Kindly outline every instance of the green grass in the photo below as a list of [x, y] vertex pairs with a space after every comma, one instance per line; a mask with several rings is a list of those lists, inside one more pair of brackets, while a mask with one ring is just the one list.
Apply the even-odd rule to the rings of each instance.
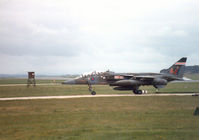
[[[25, 86], [0, 86], [0, 97], [13, 97], [32, 96], [45, 96], [64, 95], [81, 95], [90, 94], [90, 92], [88, 90], [88, 86], [86, 85], [63, 85], [59, 84], [57, 85], [37, 85], [36, 87], [32, 87], [32, 86], [28, 88], [24, 85]], [[161, 89], [158, 93], [179, 93], [183, 92], [190, 93], [198, 93], [199, 91], [199, 83], [169, 83], [165, 88]], [[112, 87], [111, 87], [107, 85], [95, 85], [94, 87], [93, 85], [95, 92], [96, 90], [97, 94], [132, 94], [132, 91], [121, 91], [113, 90]], [[148, 93], [156, 93], [156, 89], [154, 87], [150, 86], [145, 86], [140, 88], [143, 89], [148, 90]]]
[[[15, 78], [17, 79], [13, 78], [0, 78], [0, 84], [27, 84], [27, 79], [19, 79]], [[65, 80], [54, 80], [56, 81], [52, 80], [48, 80], [36, 79], [36, 84], [51, 83], [60, 83], [64, 81]]]
[[199, 80], [199, 74], [185, 74], [185, 77], [189, 78], [193, 80]]
[[[28, 88], [25, 86], [0, 86], [0, 97], [13, 97], [30, 96], [45, 96], [64, 95], [81, 95], [90, 94], [90, 92], [88, 90], [88, 86], [84, 85], [37, 85], [36, 87], [32, 87], [32, 86]], [[94, 86], [94, 90], [98, 93], [96, 94], [116, 94], [133, 93], [130, 91], [124, 91], [126, 92], [116, 91], [111, 88], [112, 87], [107, 86], [97, 85], [98, 86]]]
[[[32, 140], [43, 139], [55, 140], [66, 139], [78, 139], [85, 140], [94, 139], [99, 140], [122, 139], [126, 140], [155, 139], [171, 140], [184, 139], [199, 139], [199, 116], [193, 116], [193, 113], [196, 107], [199, 106], [199, 97], [185, 96], [179, 97], [173, 96], [171, 97], [125, 97], [103, 98], [64, 99], [56, 100], [37, 100], [15, 101], [0, 101], [0, 140], [20, 139], [28, 139]], [[87, 85], [39, 85], [35, 87], [17, 86], [0, 86], [0, 97], [40, 96], [67, 95], [78, 95], [89, 94]], [[171, 93], [180, 92], [199, 92], [199, 83], [171, 83], [165, 88], [160, 90], [159, 92]], [[98, 94], [132, 94], [132, 91], [116, 91], [111, 88], [112, 87], [99, 85], [93, 87]], [[147, 89], [151, 93], [155, 93], [155, 88], [145, 86], [140, 89]]]
[[63, 140], [71, 139], [74, 140], [80, 139], [81, 140], [108, 140], [112, 139], [125, 140], [169, 140], [199, 140], [199, 116], [192, 116], [196, 106], [199, 106], [199, 97], [185, 96], [179, 97], [173, 96], [171, 97], [123, 97], [101, 98], [64, 99], [56, 100], [38, 100], [16, 101], [0, 101], [0, 140], [7, 140], [13, 139], [20, 140], [24, 139], [35, 140]]
[[[195, 93], [199, 92], [199, 82], [190, 82], [186, 83], [170, 83], [166, 86], [164, 86], [166, 87], [161, 89], [156, 93]], [[154, 93], [156, 92], [155, 88], [154, 88], [151, 86], [145, 86], [142, 88], [149, 91], [149, 93]]]

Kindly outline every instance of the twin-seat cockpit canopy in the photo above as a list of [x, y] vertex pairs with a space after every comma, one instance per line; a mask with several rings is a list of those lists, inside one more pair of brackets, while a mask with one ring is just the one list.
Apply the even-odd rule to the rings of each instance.
[[104, 72], [100, 71], [86, 72], [82, 74], [78, 77], [76, 78], [85, 78], [93, 76], [102, 76], [106, 75], [110, 73], [115, 73], [113, 72], [108, 70]]

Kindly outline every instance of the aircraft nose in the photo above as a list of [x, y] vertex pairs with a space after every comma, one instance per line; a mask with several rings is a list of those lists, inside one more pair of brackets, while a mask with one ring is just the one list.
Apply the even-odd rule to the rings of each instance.
[[70, 81], [65, 81], [61, 83], [63, 84], [75, 84], [75, 80], [68, 80]]

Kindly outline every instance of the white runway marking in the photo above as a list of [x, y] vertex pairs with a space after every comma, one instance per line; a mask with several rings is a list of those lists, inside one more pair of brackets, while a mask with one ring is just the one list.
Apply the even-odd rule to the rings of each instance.
[[177, 93], [179, 94], [175, 93], [177, 94], [145, 94], [139, 95], [133, 94], [129, 94], [117, 95], [119, 94], [115, 95], [117, 94], [109, 95], [79, 95], [63, 96], [45, 96], [29, 97], [16, 97], [4, 98], [0, 98], [0, 101], [4, 101], [17, 100], [27, 100], [42, 99], [64, 99], [79, 98], [89, 98], [104, 97], [124, 97], [129, 96], [127, 97], [131, 96], [129, 97], [139, 96], [143, 97], [144, 96], [186, 96], [199, 95], [199, 93], [189, 94], [191, 93]]

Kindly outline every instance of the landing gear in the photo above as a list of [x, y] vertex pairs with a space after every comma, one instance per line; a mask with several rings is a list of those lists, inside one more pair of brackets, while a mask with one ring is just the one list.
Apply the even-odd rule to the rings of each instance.
[[136, 94], [142, 94], [142, 90], [134, 90], [132, 91]]
[[147, 90], [136, 90], [138, 89], [132, 91], [136, 94], [143, 94], [147, 93]]
[[92, 96], [93, 95], [96, 95], [96, 92], [95, 91], [91, 91]]
[[96, 93], [97, 92], [93, 91], [92, 86], [89, 82], [88, 84], [88, 88], [91, 93], [91, 95], [96, 95]]

